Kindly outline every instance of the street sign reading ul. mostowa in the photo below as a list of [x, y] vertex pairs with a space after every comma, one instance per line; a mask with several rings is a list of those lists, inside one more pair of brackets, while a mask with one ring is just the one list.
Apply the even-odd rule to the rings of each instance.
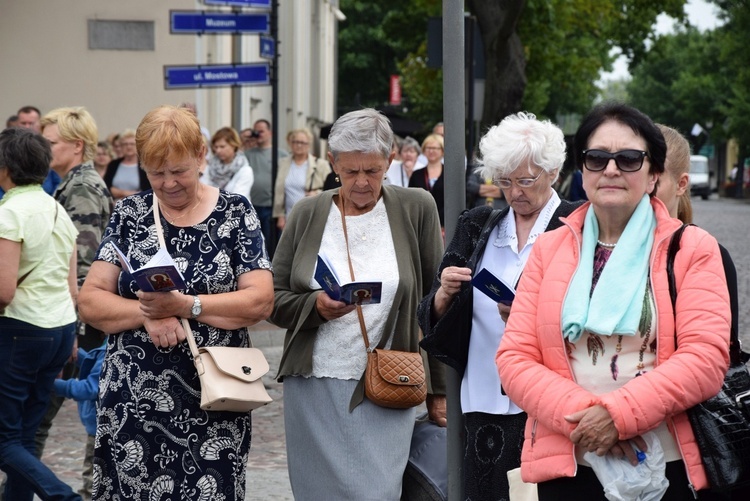
[[268, 13], [260, 14], [223, 13], [200, 11], [181, 11], [171, 10], [170, 15], [170, 28], [172, 34], [212, 34], [251, 33], [260, 34], [269, 32], [270, 26], [270, 17]]
[[204, 3], [208, 5], [221, 5], [238, 6], [260, 8], [271, 9], [271, 0], [204, 0]]
[[222, 65], [176, 66], [164, 65], [165, 89], [230, 86], [268, 85], [270, 81], [270, 68], [268, 63], [254, 63], [250, 64]]

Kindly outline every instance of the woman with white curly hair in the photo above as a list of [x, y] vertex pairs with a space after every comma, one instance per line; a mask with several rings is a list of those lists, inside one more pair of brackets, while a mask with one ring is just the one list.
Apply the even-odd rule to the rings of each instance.
[[502, 191], [510, 207], [493, 211], [492, 207], [482, 206], [466, 211], [460, 216], [454, 238], [447, 249], [430, 293], [422, 301], [418, 310], [418, 319], [425, 336], [421, 345], [431, 355], [456, 369], [462, 375], [461, 402], [465, 428], [464, 479], [465, 499], [509, 499], [506, 471], [519, 467], [526, 414], [504, 394], [494, 358], [510, 311], [510, 304], [499, 303], [482, 293], [476, 294], [471, 279], [484, 268], [503, 281], [516, 286], [535, 241], [541, 233], [560, 226], [559, 218], [568, 214], [579, 205], [560, 200], [553, 187], [567, 154], [562, 130], [550, 122], [537, 120], [533, 114], [521, 112], [507, 117], [487, 132], [479, 144], [481, 159], [477, 171], [481, 177], [491, 179]]

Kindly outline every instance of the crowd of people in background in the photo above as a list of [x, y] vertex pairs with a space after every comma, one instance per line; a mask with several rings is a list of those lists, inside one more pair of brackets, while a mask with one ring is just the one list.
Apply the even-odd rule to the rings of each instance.
[[[249, 346], [248, 326], [267, 319], [288, 331], [278, 377], [284, 384], [288, 472], [296, 499], [398, 499], [416, 411], [386, 409], [365, 398], [362, 376], [367, 360], [363, 336], [374, 346], [424, 353], [429, 382], [428, 418], [445, 427], [445, 363], [460, 372], [464, 440], [463, 479], [467, 499], [506, 499], [511, 486], [506, 472], [518, 469], [524, 481], [537, 483], [538, 499], [602, 498], [595, 457], [612, 456], [637, 462], [633, 446], [644, 452], [655, 439], [665, 456], [668, 499], [691, 499], [695, 488], [703, 499], [728, 499], [711, 492], [684, 410], [716, 393], [726, 369], [730, 326], [735, 326], [736, 275], [727, 252], [705, 231], [691, 227], [683, 236], [690, 250], [675, 263], [680, 283], [694, 289], [673, 311], [666, 296], [664, 250], [673, 231], [693, 218], [688, 183], [689, 147], [678, 131], [656, 124], [635, 108], [613, 102], [596, 106], [583, 120], [569, 152], [560, 128], [527, 112], [510, 115], [483, 134], [477, 155], [465, 164], [467, 205], [452, 241], [446, 243], [444, 125], [438, 122], [423, 141], [395, 136], [386, 117], [371, 108], [344, 114], [331, 128], [326, 151], [307, 127], [289, 130], [274, 166], [271, 122], [257, 119], [251, 128], [222, 127], [212, 134], [200, 123], [193, 103], [152, 108], [138, 125], [103, 138], [92, 115], [83, 107], [56, 108], [44, 114], [34, 106], [21, 107], [0, 133], [0, 447], [0, 467], [7, 475], [0, 500], [144, 498], [165, 495], [243, 500], [251, 429], [251, 414], [202, 411], [199, 384], [180, 318], [186, 319], [199, 345]], [[65, 398], [76, 399], [87, 437], [80, 492], [62, 483], [41, 461], [49, 429]], [[381, 302], [361, 308], [328, 297], [314, 277], [318, 255], [324, 254], [346, 280], [383, 281]], [[144, 293], [124, 270], [118, 250], [139, 267], [162, 249], [179, 261], [186, 286], [182, 291]], [[517, 298], [508, 304], [479, 293], [472, 280], [485, 269], [513, 288]], [[574, 158], [574, 170], [561, 182], [566, 157]], [[699, 319], [686, 335], [685, 318]]]

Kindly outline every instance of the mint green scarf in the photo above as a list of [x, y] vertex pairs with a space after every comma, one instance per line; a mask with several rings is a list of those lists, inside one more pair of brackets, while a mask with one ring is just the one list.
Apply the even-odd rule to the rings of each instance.
[[593, 207], [589, 205], [584, 224], [580, 263], [572, 279], [563, 305], [562, 316], [563, 337], [575, 343], [585, 331], [609, 336], [615, 333], [619, 335], [634, 336], [637, 332], [642, 311], [651, 251], [653, 245], [656, 220], [648, 195], [644, 195], [630, 219], [600, 276], [593, 294], [590, 294], [593, 276], [594, 251], [599, 237], [599, 228]]

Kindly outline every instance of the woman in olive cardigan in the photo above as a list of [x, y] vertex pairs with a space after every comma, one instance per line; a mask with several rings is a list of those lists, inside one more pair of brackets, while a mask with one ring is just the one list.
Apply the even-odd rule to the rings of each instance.
[[[375, 110], [359, 110], [342, 116], [332, 128], [329, 138], [329, 159], [343, 186], [299, 201], [291, 211], [274, 257], [275, 306], [270, 320], [288, 330], [278, 376], [284, 383], [284, 411], [289, 477], [296, 500], [400, 499], [403, 475], [407, 462], [417, 408], [395, 409], [380, 407], [364, 396], [363, 377], [367, 360], [363, 335], [368, 336], [370, 347], [419, 352], [419, 329], [415, 315], [420, 298], [428, 292], [443, 251], [437, 208], [430, 194], [424, 191], [382, 185], [391, 159], [392, 132], [386, 118]], [[341, 282], [378, 281], [382, 283], [381, 302], [363, 305], [360, 311], [328, 296], [314, 278], [318, 255], [323, 254]], [[440, 364], [425, 365], [431, 380], [427, 405], [431, 419], [445, 426], [444, 378]], [[366, 328], [360, 328], [360, 312]]]

